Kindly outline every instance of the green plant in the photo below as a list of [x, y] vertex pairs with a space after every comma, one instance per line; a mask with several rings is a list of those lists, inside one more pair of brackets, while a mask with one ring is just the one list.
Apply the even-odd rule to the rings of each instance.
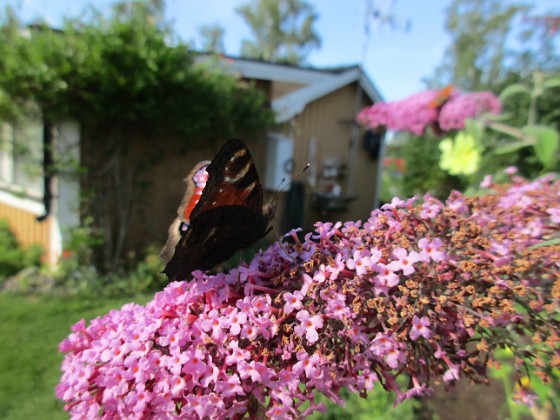
[[540, 99], [550, 90], [560, 88], [560, 77], [546, 78], [544, 74], [536, 72], [533, 76], [532, 86], [521, 83], [513, 84], [504, 89], [499, 98], [505, 103], [511, 98], [517, 96], [528, 96], [527, 122], [517, 127], [518, 119], [512, 119], [512, 115], [502, 113], [498, 115], [484, 114], [475, 119], [465, 120], [465, 128], [457, 133], [454, 144], [458, 145], [460, 139], [470, 139], [470, 165], [468, 170], [462, 170], [466, 162], [465, 148], [451, 147], [452, 139], [444, 139], [441, 144], [446, 147], [439, 163], [440, 168], [464, 177], [472, 188], [477, 188], [485, 175], [497, 174], [508, 166], [518, 166], [522, 175], [533, 177], [543, 173], [560, 169], [558, 153], [560, 149], [560, 136], [555, 125], [540, 123], [538, 112]]
[[39, 245], [33, 245], [26, 249], [23, 249], [18, 242], [14, 234], [11, 230], [8, 221], [4, 219], [0, 219], [0, 282], [4, 279], [16, 273], [27, 266], [39, 266], [42, 249]]
[[[558, 404], [560, 393], [560, 370], [554, 369], [550, 372], [549, 376], [545, 378], [537, 376], [531, 365], [526, 366], [531, 377], [527, 376], [515, 378], [515, 369], [514, 365], [515, 361], [511, 352], [508, 348], [504, 348], [497, 351], [496, 357], [499, 362], [490, 370], [491, 376], [502, 381], [506, 395], [507, 409], [510, 419], [517, 420], [530, 414], [535, 418], [555, 418], [560, 416], [560, 405]], [[531, 400], [515, 402], [515, 394], [524, 395]]]
[[326, 403], [326, 413], [314, 414], [309, 419], [322, 420], [333, 420], [337, 419], [352, 420], [371, 420], [369, 419], [384, 420], [396, 419], [403, 420], [412, 420], [417, 418], [417, 412], [420, 408], [420, 402], [416, 400], [407, 400], [395, 406], [395, 396], [380, 387], [368, 394], [367, 398], [363, 398], [356, 394], [345, 389], [341, 391], [341, 395], [345, 401], [345, 408], [333, 403], [324, 396], [319, 393], [316, 401]]
[[[465, 186], [459, 177], [453, 176], [442, 170], [438, 165], [438, 161], [441, 153], [438, 147], [438, 141], [430, 132], [418, 137], [404, 132], [399, 134], [398, 145], [391, 147], [391, 156], [403, 159], [406, 165], [403, 176], [399, 178], [394, 178], [390, 181], [401, 185], [399, 196], [403, 197], [422, 196], [428, 191], [432, 196], [439, 198], [444, 198], [454, 189], [461, 189]], [[394, 195], [385, 198], [389, 203]]]

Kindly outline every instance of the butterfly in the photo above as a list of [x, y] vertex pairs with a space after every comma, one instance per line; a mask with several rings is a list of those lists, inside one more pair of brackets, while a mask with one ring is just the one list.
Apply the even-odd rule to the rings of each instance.
[[450, 83], [449, 85], [442, 89], [438, 92], [436, 98], [430, 102], [428, 106], [431, 108], [441, 108], [451, 97], [454, 94], [455, 90], [454, 86]]
[[[232, 256], [240, 249], [248, 247], [269, 232], [268, 225], [274, 214], [274, 204], [263, 205], [263, 190], [251, 155], [247, 147], [241, 140], [231, 139], [223, 145], [211, 162], [204, 161], [196, 165], [186, 179], [187, 189], [184, 197], [178, 209], [178, 217], [169, 228], [169, 237], [161, 253], [162, 258], [166, 264], [164, 271], [170, 281], [187, 279], [195, 269], [208, 270]], [[205, 174], [207, 174], [207, 183], [203, 184]]]

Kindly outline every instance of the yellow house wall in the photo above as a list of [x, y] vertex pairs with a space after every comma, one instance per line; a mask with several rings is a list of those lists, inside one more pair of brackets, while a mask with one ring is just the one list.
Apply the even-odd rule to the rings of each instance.
[[[301, 114], [297, 116], [284, 132], [292, 136], [295, 140], [295, 168], [303, 168], [307, 162], [308, 156], [309, 142], [312, 137], [316, 137], [317, 147], [317, 172], [320, 174], [322, 160], [329, 157], [335, 157], [348, 166], [345, 179], [341, 180], [342, 194], [354, 197], [354, 201], [349, 204], [347, 211], [330, 213], [326, 220], [354, 220], [367, 218], [372, 210], [377, 182], [377, 162], [370, 159], [367, 153], [362, 147], [363, 130], [359, 130], [355, 140], [355, 156], [354, 165], [350, 167], [352, 148], [352, 126], [354, 117], [356, 98], [356, 83], [346, 86], [309, 104]], [[324, 219], [324, 215], [312, 210], [309, 202], [307, 222], [308, 226], [315, 221]], [[360, 108], [372, 104], [363, 95]], [[319, 191], [319, 186], [313, 189], [307, 188], [308, 192]], [[352, 170], [352, 185], [348, 185], [350, 174]]]
[[271, 94], [271, 99], [273, 100], [286, 95], [304, 86], [303, 84], [290, 83], [286, 82], [278, 82], [276, 81], [272, 83]]
[[38, 222], [35, 214], [18, 208], [5, 203], [0, 203], [0, 219], [6, 219], [8, 222], [18, 241], [23, 247], [27, 247], [33, 244], [40, 244], [44, 252], [45, 259], [50, 254], [51, 234], [51, 224], [52, 222], [50, 218], [43, 222]]

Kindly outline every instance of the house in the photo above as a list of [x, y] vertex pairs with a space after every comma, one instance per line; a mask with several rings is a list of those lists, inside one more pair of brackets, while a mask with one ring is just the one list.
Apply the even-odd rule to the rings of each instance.
[[[277, 201], [276, 234], [297, 225], [309, 229], [315, 221], [365, 219], [377, 204], [380, 181], [382, 134], [366, 132], [355, 124], [355, 116], [362, 108], [382, 100], [380, 93], [359, 66], [324, 69], [302, 67], [224, 56], [199, 55], [197, 59], [199, 65], [217, 66], [254, 84], [265, 93], [276, 116], [276, 125], [261, 139], [244, 139], [252, 153], [267, 196]], [[45, 165], [45, 127], [35, 121], [21, 127], [3, 126], [0, 139], [6, 147], [0, 148], [0, 217], [8, 219], [22, 244], [39, 242], [46, 251], [45, 261], [55, 262], [64, 249], [64, 238], [80, 222], [80, 214], [89, 214], [88, 209], [80, 208], [80, 190], [87, 189], [87, 181], [61, 177], [29, 179], [21, 170], [24, 163], [10, 147], [23, 137], [28, 136], [31, 161], [38, 169]], [[198, 161], [211, 158], [220, 145], [202, 146], [189, 154], [169, 153], [159, 160], [153, 158], [149, 167], [150, 183], [134, 195], [125, 183], [133, 175], [122, 172], [116, 173], [114, 182], [107, 188], [125, 202], [136, 203], [129, 206], [126, 227], [114, 235], [121, 254], [143, 249], [150, 244], [164, 244], [168, 226], [173, 219], [184, 190], [183, 178]], [[102, 166], [91, 139], [84, 137], [76, 123], [64, 122], [57, 126], [56, 138], [52, 144], [57, 155], [71, 158], [90, 169]], [[132, 154], [137, 159], [142, 159], [154, 152], [153, 147], [138, 145]], [[170, 150], [175, 139], [158, 139], [157, 147]], [[308, 162], [311, 168], [302, 173]], [[294, 174], [293, 183], [286, 186]], [[102, 194], [94, 189], [92, 194]]]
[[[52, 156], [50, 147], [45, 147], [45, 132], [48, 127], [37, 119], [29, 119], [20, 122], [16, 127], [5, 123], [0, 124], [0, 218], [7, 219], [18, 240], [24, 247], [33, 244], [40, 244], [44, 251], [43, 262], [50, 264], [56, 263], [63, 251], [63, 237], [67, 237], [70, 230], [80, 225], [79, 208], [79, 181], [70, 177], [60, 176], [56, 177], [44, 176], [48, 163]], [[78, 124], [72, 121], [63, 121], [56, 125], [56, 144], [52, 144], [57, 156], [62, 156], [67, 164], [77, 164], [80, 160], [80, 132]]]

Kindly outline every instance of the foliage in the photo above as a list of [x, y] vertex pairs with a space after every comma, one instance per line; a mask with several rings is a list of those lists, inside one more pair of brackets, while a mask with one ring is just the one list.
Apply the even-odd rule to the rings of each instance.
[[62, 295], [77, 295], [87, 297], [110, 297], [133, 296], [143, 293], [149, 293], [161, 290], [167, 282], [162, 273], [163, 265], [156, 249], [149, 249], [143, 259], [130, 261], [127, 268], [122, 268], [115, 272], [101, 273], [94, 265], [95, 249], [99, 247], [103, 240], [103, 236], [94, 225], [91, 217], [86, 217], [81, 226], [70, 229], [66, 232], [65, 248], [62, 258], [51, 274], [55, 281], [55, 291]]
[[138, 124], [155, 132], [170, 129], [184, 136], [222, 138], [241, 132], [251, 132], [261, 129], [272, 121], [271, 113], [263, 107], [265, 98], [250, 85], [240, 84], [235, 77], [193, 64], [193, 55], [185, 44], [169, 45], [170, 31], [147, 23], [146, 11], [140, 7], [138, 12], [124, 14], [116, 12], [108, 19], [94, 12], [82, 20], [67, 20], [60, 32], [41, 26], [28, 29], [28, 36], [21, 36], [22, 28], [12, 14], [2, 26], [0, 43], [3, 49], [0, 61], [0, 90], [17, 104], [25, 105], [31, 101], [37, 104], [44, 117], [55, 121], [71, 115], [87, 127], [111, 127], [126, 131], [127, 124]]
[[[500, 379], [504, 387], [509, 414], [509, 418], [513, 420], [518, 420], [524, 416], [531, 415], [534, 419], [543, 418], [557, 418], [560, 414], [559, 396], [560, 392], [560, 370], [555, 370], [547, 377], [539, 377], [531, 365], [527, 366], [528, 372], [528, 376], [522, 377], [520, 382], [521, 384], [513, 382], [515, 371], [515, 360], [510, 349], [506, 347], [497, 351], [496, 356], [497, 363], [492, 368], [490, 374], [493, 378]], [[516, 394], [520, 394], [525, 400], [516, 399]], [[524, 387], [526, 391], [523, 393], [519, 386]]]
[[29, 266], [39, 266], [42, 250], [39, 245], [34, 245], [24, 250], [18, 242], [14, 234], [10, 228], [8, 221], [4, 219], [0, 219], [0, 283], [6, 278]]
[[202, 40], [201, 50], [205, 52], [211, 52], [220, 54], [224, 54], [225, 50], [224, 41], [223, 41], [225, 32], [224, 28], [217, 24], [211, 24], [209, 25], [203, 25], [199, 30]]
[[390, 420], [394, 419], [403, 420], [413, 420], [419, 418], [418, 413], [420, 409], [420, 402], [416, 400], [407, 400], [395, 406], [395, 396], [384, 390], [380, 389], [372, 391], [366, 399], [346, 389], [342, 389], [341, 394], [347, 404], [343, 407], [330, 401], [324, 396], [320, 394], [316, 397], [318, 401], [326, 404], [326, 409], [324, 413], [315, 413], [308, 417], [313, 420]]
[[391, 178], [391, 184], [397, 184], [401, 187], [399, 194], [392, 194], [386, 202], [390, 202], [391, 198], [395, 196], [407, 197], [415, 196], [421, 196], [428, 192], [433, 196], [442, 199], [444, 199], [452, 189], [462, 190], [465, 186], [461, 179], [451, 175], [441, 169], [438, 165], [441, 153], [438, 146], [438, 141], [432, 134], [428, 133], [421, 136], [415, 136], [402, 132], [395, 136], [395, 144], [388, 148], [388, 152], [392, 156], [402, 158], [406, 164], [403, 176], [396, 178]]
[[453, 0], [447, 10], [445, 28], [451, 36], [451, 41], [444, 54], [444, 61], [436, 71], [435, 78], [440, 85], [453, 84], [464, 90], [471, 91], [492, 89], [504, 76], [504, 66], [507, 56], [507, 49], [506, 42], [516, 16], [528, 10], [528, 6], [521, 4], [508, 4], [498, 0]]
[[244, 40], [241, 49], [241, 55], [245, 57], [261, 59], [266, 61], [281, 62], [292, 64], [302, 64], [311, 49], [320, 47], [320, 38], [313, 26], [318, 17], [311, 5], [306, 0], [255, 0], [241, 6], [236, 10], [244, 19], [249, 26], [254, 36], [254, 41]]
[[[195, 270], [193, 282], [173, 282], [145, 306], [129, 305], [90, 322], [78, 322], [59, 348], [66, 354], [57, 395], [66, 401], [72, 416], [82, 419], [103, 410], [105, 415], [226, 417], [240, 415], [282, 418], [305, 416], [324, 407], [315, 400], [316, 391], [341, 404], [341, 388], [364, 396], [376, 386], [394, 392], [397, 400], [430, 395], [433, 381], [452, 384], [464, 377], [478, 384], [487, 381], [487, 368], [495, 362], [495, 350], [508, 346], [516, 359], [517, 398], [529, 402], [531, 392], [521, 380], [530, 365], [536, 375], [545, 379], [559, 369], [560, 342], [558, 265], [560, 261], [560, 243], [544, 245], [543, 240], [558, 237], [560, 216], [560, 180], [549, 176], [532, 181], [512, 176], [510, 185], [492, 185], [492, 194], [468, 197], [454, 191], [444, 203], [427, 196], [421, 206], [413, 206], [413, 200], [394, 199], [364, 222], [321, 223], [300, 242], [296, 230], [287, 235], [295, 242], [276, 242], [249, 262], [225, 274], [209, 275]], [[401, 376], [407, 385], [403, 389], [396, 380]]]
[[157, 253], [149, 252], [144, 258], [138, 261], [134, 261], [129, 269], [122, 268], [115, 272], [101, 273], [92, 265], [84, 265], [78, 264], [77, 260], [71, 257], [63, 258], [53, 275], [55, 280], [58, 294], [65, 295], [74, 295], [88, 297], [116, 297], [133, 296], [145, 293], [152, 293], [162, 289], [168, 282], [166, 278], [162, 273], [164, 266]]
[[405, 169], [404, 159], [394, 158], [392, 152], [396, 149], [387, 145], [385, 149], [385, 157], [383, 161], [383, 166], [380, 199], [380, 203], [383, 204], [389, 203], [394, 196], [409, 196], [402, 193], [402, 181], [406, 168]]
[[550, 86], [546, 88], [537, 90], [535, 93], [539, 92], [537, 98], [530, 93], [536, 84], [541, 84], [543, 80], [554, 79], [558, 72], [546, 73], [536, 71], [528, 77], [523, 77], [519, 74], [515, 73], [510, 73], [502, 85], [501, 84], [496, 92], [507, 92], [510, 86], [517, 86], [522, 85], [523, 87], [516, 92], [512, 92], [504, 97], [502, 93], [503, 107], [503, 113], [509, 116], [508, 121], [510, 126], [520, 127], [526, 124], [529, 120], [529, 111], [532, 109], [540, 123], [553, 127], [560, 131], [560, 108], [558, 100], [560, 96], [560, 87]]
[[[67, 332], [69, 320], [90, 319], [112, 309], [119, 308], [125, 303], [125, 299], [113, 299], [80, 296], [76, 297], [67, 296], [60, 298], [49, 296], [25, 296], [2, 292], [0, 296], [0, 339], [2, 346], [0, 353], [0, 412], [3, 420], [17, 420], [29, 418], [68, 419], [61, 403], [54, 396], [53, 389], [60, 377], [60, 365], [62, 358], [56, 347]], [[149, 298], [143, 296], [133, 299], [143, 304]]]
[[[554, 127], [539, 123], [538, 102], [548, 89], [560, 87], [560, 78], [544, 78], [542, 74], [538, 73], [534, 76], [535, 83], [532, 87], [520, 83], [508, 86], [499, 97], [505, 102], [513, 95], [525, 95], [529, 98], [527, 116], [528, 120], [519, 128], [508, 123], [509, 117], [506, 113], [496, 116], [482, 115], [475, 119], [465, 121], [465, 131], [458, 133], [458, 136], [467, 136], [473, 140], [473, 147], [480, 153], [484, 152], [482, 157], [470, 174], [463, 172], [464, 175], [470, 175], [469, 180], [472, 187], [477, 187], [485, 175], [497, 173], [507, 165], [517, 165], [524, 176], [535, 176], [541, 173], [560, 170], [559, 152], [560, 148], [560, 134]], [[456, 151], [456, 157], [464, 161], [464, 152]], [[456, 166], [447, 170], [456, 170]]]

